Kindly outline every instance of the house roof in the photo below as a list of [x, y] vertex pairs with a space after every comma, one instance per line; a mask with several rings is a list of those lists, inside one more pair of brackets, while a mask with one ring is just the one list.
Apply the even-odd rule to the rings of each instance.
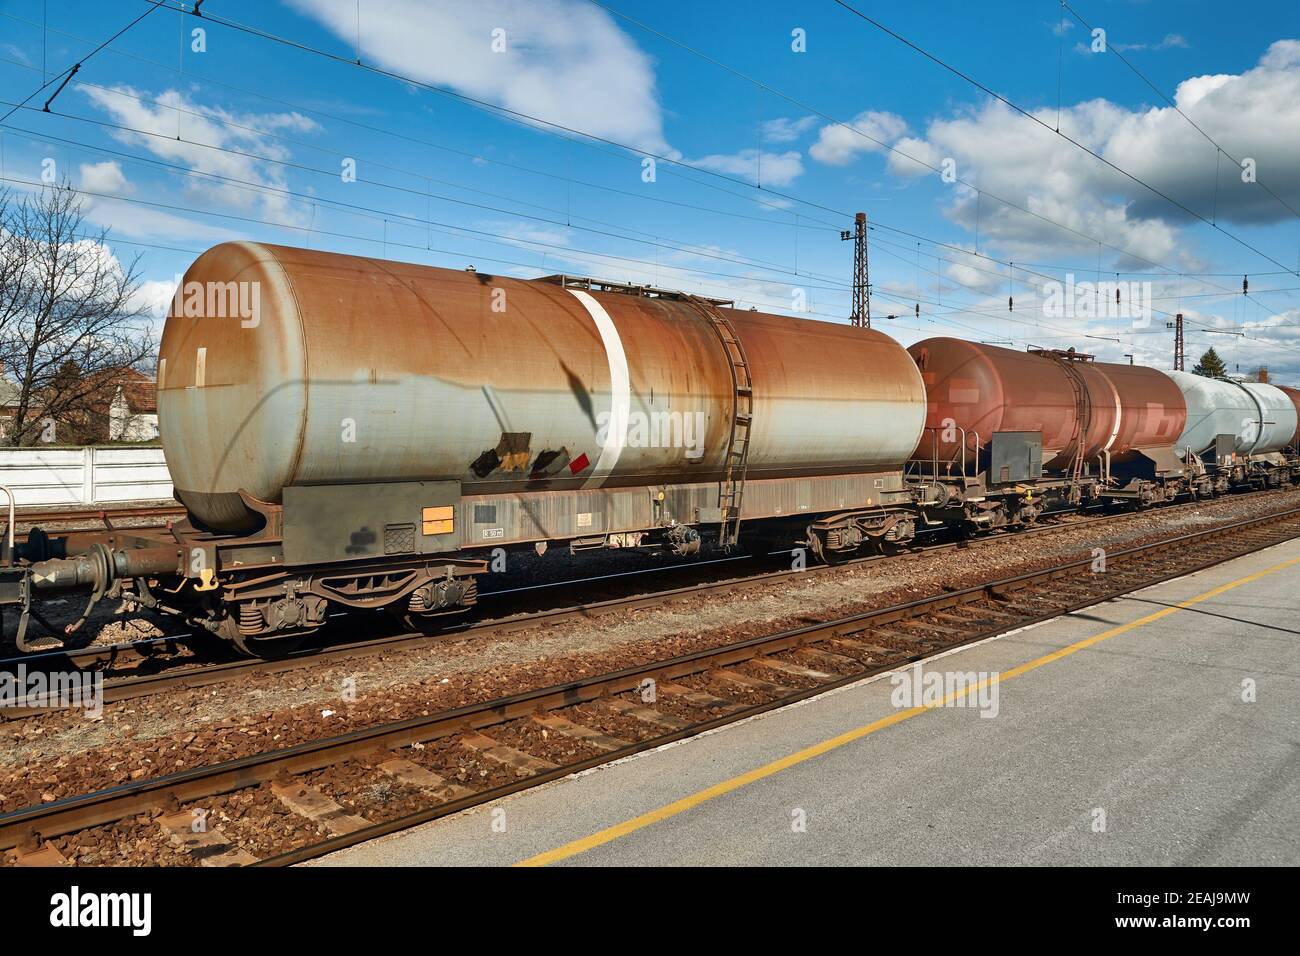
[[124, 382], [118, 387], [126, 403], [131, 414], [156, 414], [157, 410], [156, 397], [156, 383], [143, 375], [141, 380], [133, 380]]

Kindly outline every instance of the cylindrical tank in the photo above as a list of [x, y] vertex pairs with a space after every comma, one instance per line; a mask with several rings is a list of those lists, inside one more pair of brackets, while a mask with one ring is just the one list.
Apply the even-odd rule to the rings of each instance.
[[1057, 471], [1072, 462], [1080, 445], [1088, 463], [1107, 453], [1116, 462], [1135, 449], [1169, 448], [1183, 428], [1186, 412], [1179, 390], [1161, 372], [1145, 367], [1093, 362], [1070, 357], [1018, 351], [943, 336], [916, 343], [909, 350], [919, 365], [928, 394], [926, 429], [914, 457], [931, 461], [937, 451], [940, 462], [959, 457], [961, 436], [944, 432], [948, 422], [967, 432], [968, 455], [976, 432], [985, 448], [997, 431], [1029, 431], [1042, 433], [1044, 469]]
[[1300, 450], [1300, 389], [1287, 386], [1277, 386], [1278, 389], [1286, 395], [1296, 409], [1298, 425], [1297, 430], [1293, 435], [1290, 444], [1293, 449]]
[[1175, 446], [1180, 453], [1187, 448], [1199, 455], [1213, 449], [1218, 435], [1234, 435], [1234, 452], [1245, 455], [1275, 452], [1290, 445], [1297, 431], [1297, 409], [1291, 398], [1279, 388], [1270, 385], [1217, 380], [1185, 372], [1173, 371], [1167, 373], [1183, 393], [1188, 409], [1187, 423]]
[[[714, 481], [723, 473], [734, 401], [731, 360], [705, 308], [681, 298], [583, 290], [564, 285], [240, 241], [213, 247], [191, 265], [165, 326], [159, 361], [159, 419], [165, 455], [179, 496], [197, 518], [211, 527], [237, 530], [248, 523], [238, 491], [276, 503], [285, 485], [459, 479], [464, 495]], [[744, 347], [754, 387], [747, 476], [752, 479], [852, 473], [901, 466], [916, 445], [924, 416], [924, 387], [911, 359], [900, 345], [880, 332], [721, 307]]]

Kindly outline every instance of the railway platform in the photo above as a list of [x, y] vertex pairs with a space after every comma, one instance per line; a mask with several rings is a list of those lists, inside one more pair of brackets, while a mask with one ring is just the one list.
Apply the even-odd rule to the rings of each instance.
[[903, 678], [878, 677], [778, 711], [323, 859], [319, 865], [879, 865], [902, 864], [1275, 865], [1300, 863], [1300, 621], [1300, 541], [1292, 541], [1101, 605], [933, 658]]

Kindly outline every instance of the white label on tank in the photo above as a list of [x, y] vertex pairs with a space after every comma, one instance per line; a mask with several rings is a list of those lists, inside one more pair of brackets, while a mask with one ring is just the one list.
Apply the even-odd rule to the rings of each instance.
[[504, 537], [504, 528], [490, 528], [482, 530], [481, 535], [481, 539], [500, 539]]
[[576, 524], [578, 528], [592, 527], [592, 513], [578, 513], [576, 517]]
[[204, 387], [205, 383], [206, 361], [206, 347], [199, 347], [196, 352], [195, 375], [195, 387], [198, 388]]

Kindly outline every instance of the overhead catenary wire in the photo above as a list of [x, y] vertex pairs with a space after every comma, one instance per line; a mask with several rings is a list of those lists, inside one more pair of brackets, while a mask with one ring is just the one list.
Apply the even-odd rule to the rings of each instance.
[[[293, 223], [269, 221], [228, 212], [221, 212], [128, 196], [121, 196], [69, 185], [65, 187], [83, 196], [172, 211], [181, 212], [300, 232], [307, 232], [380, 245], [388, 245], [458, 257], [491, 259], [474, 253], [401, 242], [391, 238], [384, 239]], [[461, 238], [476, 239], [498, 245], [518, 246], [525, 245], [560, 250], [564, 258], [572, 261], [613, 260], [652, 271], [654, 263], [632, 257], [581, 249], [464, 227], [449, 226], [453, 230], [472, 234]], [[790, 283], [774, 281], [757, 276], [745, 276], [677, 266], [678, 271], [694, 275], [714, 276], [788, 288]], [[0, 181], [36, 188], [49, 187], [46, 183], [5, 175]], [[531, 269], [539, 268], [534, 264], [513, 260], [494, 259], [498, 261]], [[832, 287], [832, 291], [845, 292], [844, 288]], [[382, 222], [382, 217], [372, 216], [373, 221]]]
[[[970, 255], [970, 253], [956, 246], [952, 246], [951, 244], [943, 243], [939, 243], [934, 240], [927, 237], [920, 237], [922, 241], [938, 245], [946, 245], [955, 250], [960, 251], [965, 255]], [[570, 247], [565, 246], [561, 246], [560, 249], [567, 254], [574, 254], [576, 253], [581, 254], [583, 250], [574, 250]], [[631, 150], [638, 153], [643, 153], [643, 151], [638, 150], [634, 150], [630, 147], [622, 146], [622, 144], [613, 143], [613, 141], [605, 141], [619, 148]], [[729, 178], [741, 185], [752, 188], [752, 185], [742, 180], [735, 179], [734, 177], [724, 177], [722, 178]], [[976, 255], [981, 258], [985, 258], [992, 262], [1003, 262], [1003, 261], [990, 256], [985, 256], [977, 253]], [[1150, 260], [1142, 260], [1148, 262], [1151, 264], [1164, 269], [1168, 272], [1172, 273], [1173, 270], [1154, 262]], [[478, 104], [494, 111], [500, 112], [500, 108], [495, 107], [490, 104]], [[582, 138], [589, 135], [581, 131], [571, 131]], [[464, 97], [458, 94], [453, 93], [453, 92], [438, 90], [438, 92], [445, 92], [449, 95], [453, 95], [463, 99]], [[1101, 244], [1106, 245], [1110, 248], [1117, 250], [1115, 251], [1127, 252], [1127, 251], [1114, 246], [1109, 246], [1109, 244], [1101, 243]], [[805, 201], [796, 197], [785, 197], [797, 202], [804, 203]], [[730, 278], [739, 278], [752, 279], [752, 277], [739, 277], [731, 276], [724, 274], [716, 273], [714, 274], [725, 275]], [[830, 207], [821, 206], [820, 208], [829, 210], [837, 214], [841, 214], [836, 210], [830, 210]], [[713, 171], [709, 170], [699, 170], [710, 175], [715, 175]], [[916, 235], [903, 230], [896, 230], [903, 234]], [[183, 8], [179, 7], [172, 7], [172, 9], [176, 9], [183, 12]], [[321, 51], [313, 51], [312, 52], [322, 53], [322, 55], [330, 55]], [[1047, 267], [1050, 268], [1068, 268], [1066, 267], [1056, 266], [1054, 267]], [[284, 42], [288, 42], [295, 45], [293, 41], [281, 41]], [[1125, 273], [1128, 274], [1142, 274], [1140, 273]], [[387, 71], [376, 71], [379, 72], [387, 73]], [[625, 257], [612, 257], [615, 258], [627, 258]], [[511, 211], [510, 214], [518, 214]], [[700, 270], [688, 270], [699, 272]], [[689, 167], [689, 164], [681, 164], [685, 165]], [[391, 76], [396, 74], [387, 74]], [[452, 226], [452, 228], [461, 228]], [[122, 197], [114, 197], [118, 199]], [[603, 254], [595, 254], [599, 256]], [[260, 33], [262, 31], [255, 31]], [[280, 37], [275, 39], [281, 39]], [[511, 201], [517, 201], [516, 199]]]
[[[831, 1], [881, 31], [889, 35], [1003, 104], [1014, 111], [1093, 157], [1114, 171], [1146, 189], [1189, 215], [1210, 226], [1229, 238], [1280, 268], [1287, 269], [1286, 265], [1240, 237], [1218, 225], [1213, 219], [1206, 217], [1105, 157], [1091, 148], [1048, 124], [1040, 118], [994, 90], [861, 11], [845, 0]], [[1290, 270], [1299, 277], [1300, 270]]]
[[[42, 133], [5, 123], [4, 128], [36, 138], [61, 142], [74, 147], [122, 157], [130, 162], [169, 169], [182, 175], [213, 179], [240, 188], [280, 194], [304, 201], [364, 212], [380, 218], [387, 216], [418, 223], [473, 232], [482, 231], [446, 222], [422, 218], [335, 199], [327, 199], [277, 185], [243, 180], [150, 157], [139, 156], [96, 145]], [[847, 283], [814, 273], [800, 273], [779, 264], [730, 256], [706, 250], [623, 234], [617, 234], [572, 224], [568, 227], [620, 240], [659, 247], [699, 257], [728, 262], [769, 272], [776, 272], [800, 279], [800, 285], [812, 285], [802, 279], [810, 277], [836, 282], [835, 288], [847, 288]], [[566, 223], [447, 196], [432, 195], [423, 191], [373, 181], [369, 184], [402, 191], [423, 198], [431, 198], [558, 226]], [[316, 169], [303, 165], [191, 140], [182, 140], [186, 144], [233, 154], [335, 177], [335, 171]], [[115, 128], [147, 136], [163, 136], [153, 132], [59, 112], [62, 117]], [[748, 278], [727, 273], [716, 273], [735, 278]], [[572, 248], [556, 244], [546, 244], [558, 248]]]
[[[652, 158], [657, 162], [686, 168], [740, 185], [758, 189], [754, 184], [742, 178], [648, 150], [628, 145], [607, 137], [486, 101], [452, 89], [423, 81], [370, 63], [358, 62], [306, 43], [224, 17], [205, 14], [205, 20], [278, 44], [381, 76], [466, 103], [531, 127], [539, 127], [579, 137], [578, 142], [591, 141], [615, 147], [638, 156]], [[1128, 249], [1110, 244], [1006, 199], [989, 193], [983, 193], [1025, 214], [1088, 240], [1100, 242], [1115, 251], [1172, 273], [1176, 271]], [[761, 187], [761, 191], [791, 202], [795, 202], [848, 218], [850, 214], [821, 203], [767, 187]], [[888, 144], [874, 139], [851, 125], [830, 117], [831, 121], [892, 151], [907, 155]], [[910, 160], [938, 172], [938, 168], [909, 155]], [[979, 191], [973, 184], [962, 182], [969, 188]], [[184, 12], [183, 5], [170, 8]]]
[[[911, 162], [937, 173], [943, 172], [940, 168], [887, 142], [874, 137], [862, 130], [742, 72], [693, 47], [610, 6], [600, 0], [588, 1], [615, 16], [689, 52], [724, 70], [832, 123], [837, 126]], [[979, 200], [986, 195], [1002, 204], [1080, 237], [1101, 243], [1108, 248], [1170, 272], [1174, 270], [1125, 249], [1104, 241], [984, 189], [960, 177], [954, 180], [975, 192], [977, 221], [976, 226], [976, 245], [978, 251], [979, 217]], [[1285, 270], [1285, 265], [1270, 259]], [[848, 4], [840, 4], [856, 13]], [[1300, 274], [1294, 270], [1287, 270], [1295, 274]], [[1246, 244], [1253, 251], [1259, 252]]]
[[[788, 211], [761, 196], [746, 196], [714, 183], [675, 173], [681, 180], [768, 208], [772, 214], [761, 216], [719, 209], [582, 180], [476, 152], [461, 149], [411, 135], [396, 129], [379, 127], [310, 106], [239, 86], [211, 76], [195, 74], [191, 71], [190, 75], [207, 85], [216, 86], [350, 126], [430, 148], [462, 156], [475, 162], [507, 168], [571, 184], [618, 194], [642, 201], [670, 205], [776, 225], [790, 225], [771, 216]], [[116, 55], [175, 73], [177, 69], [170, 64], [124, 50], [110, 49]], [[839, 231], [839, 224], [803, 214], [801, 228]], [[49, 27], [49, 32], [83, 42], [90, 42], [84, 37], [69, 31]], [[36, 27], [41, 24], [5, 11], [0, 11], [0, 16]], [[239, 125], [208, 113], [195, 113], [209, 120], [239, 129]], [[274, 131], [243, 127], [255, 130], [259, 135], [286, 141], [294, 141]], [[424, 175], [372, 161], [374, 165], [415, 176]], [[4, 61], [24, 69], [37, 69], [13, 59], [0, 57]], [[132, 96], [119, 89], [99, 87], [119, 94]], [[751, 190], [753, 184], [733, 179]], [[708, 176], [718, 175], [714, 171], [701, 169]], [[179, 109], [167, 103], [166, 109]], [[619, 146], [620, 152], [632, 148]], [[94, 88], [98, 84], [86, 83]]]
[[[159, 0], [144, 0], [151, 6], [118, 30], [107, 39], [103, 41], [88, 54], [70, 66], [46, 80], [31, 93], [0, 117], [0, 122], [6, 121], [19, 106], [24, 106], [39, 94], [57, 81], [62, 81], [63, 85], [88, 61], [110, 44], [119, 38], [155, 11], [165, 5]], [[49, 102], [45, 104], [48, 109]], [[42, 74], [45, 70], [43, 65]]]
[[[1185, 120], [1194, 129], [1220, 152], [1240, 167], [1242, 162], [1212, 137], [1181, 108], [1174, 99], [1169, 96], [1130, 61], [1116, 45], [1108, 40], [1106, 44], [1106, 51], [1114, 55], [1149, 88], [1159, 96]], [[1262, 188], [1295, 216], [1300, 217], [1300, 212], [1257, 177], [1253, 182]], [[1087, 30], [1093, 31], [1092, 25], [1086, 20], [1065, 0], [1061, 0], [1061, 6]]]
[[[640, 199], [674, 205], [680, 205], [712, 213], [723, 215], [737, 216], [767, 222], [776, 225], [789, 225], [786, 223], [777, 223], [773, 220], [750, 216], [745, 214], [699, 206], [696, 204], [686, 203], [656, 196], [648, 196], [642, 193], [636, 193], [626, 190], [622, 190], [601, 184], [591, 183], [573, 179], [522, 165], [503, 161], [436, 143], [389, 130], [384, 130], [364, 124], [359, 123], [346, 117], [339, 117], [322, 111], [316, 108], [269, 96], [208, 77], [203, 77], [204, 83], [210, 83], [273, 102], [304, 112], [322, 116], [360, 128], [395, 136], [401, 139], [438, 149], [460, 154], [471, 158], [477, 162], [485, 162], [517, 169], [543, 176], [559, 179], [566, 182], [583, 185], [590, 188], [605, 190]], [[312, 148], [325, 150], [318, 145], [300, 142], [271, 131], [252, 128], [233, 123], [224, 118], [207, 113], [194, 113], [210, 121], [217, 122], [235, 128], [243, 128], [253, 130], [260, 135], [283, 140]], [[872, 228], [878, 225], [882, 228], [908, 235], [928, 243], [953, 249], [969, 255], [970, 253], [959, 246], [937, 240], [891, 226], [877, 219]], [[1173, 274], [1175, 270], [1169, 267], [1135, 254], [1128, 250], [1076, 232], [1083, 237], [1099, 243], [1099, 247], [1104, 246], [1115, 251], [1120, 252], [1161, 269], [1164, 273]], [[715, 189], [719, 189], [728, 194], [750, 201], [765, 203], [761, 198], [753, 197], [742, 197], [737, 193], [727, 190], [712, 183], [705, 183], [690, 177], [682, 177], [685, 181]], [[175, 70], [170, 65], [131, 53], [124, 51], [112, 50], [117, 54], [164, 69]], [[387, 168], [419, 178], [429, 178], [423, 174], [382, 164], [374, 164], [383, 168]], [[977, 250], [974, 255], [1005, 265], [1006, 261]], [[1065, 270], [1082, 271], [1081, 267], [1068, 266], [1064, 265], [1056, 266], [1051, 266], [1040, 264], [1039, 268], [1054, 268]], [[97, 87], [101, 89], [107, 89], [112, 92], [131, 97], [148, 102], [152, 102], [125, 91], [109, 88]], [[813, 218], [814, 222], [820, 223], [829, 230], [833, 229], [838, 232], [841, 227], [837, 225]], [[792, 201], [807, 204], [804, 200], [785, 194], [777, 194]], [[7, 13], [0, 11], [0, 15], [23, 22], [31, 22]], [[729, 176], [722, 177], [752, 188], [753, 185]], [[639, 152], [635, 148], [619, 144], [614, 144], [620, 149], [626, 151]], [[84, 39], [68, 32], [55, 30], [54, 32], [77, 39]], [[1125, 275], [1158, 275], [1162, 273], [1126, 272]], [[712, 170], [704, 169], [699, 169], [699, 171], [711, 176], [721, 175]], [[830, 207], [820, 206], [818, 208], [826, 209], [839, 215], [849, 215], [841, 211], [830, 209]], [[691, 52], [697, 52], [665, 35], [666, 39], [678, 43]], [[165, 108], [175, 110], [179, 108], [170, 104], [158, 104]], [[853, 132], [863, 135], [860, 131], [841, 123]], [[450, 91], [441, 91], [453, 96], [460, 95]], [[815, 228], [802, 223], [800, 227]], [[285, 40], [283, 41], [293, 45], [294, 41]], [[1236, 275], [1232, 273], [1223, 273], [1220, 275]], [[85, 84], [96, 88], [97, 84]], [[706, 54], [697, 54], [709, 59]], [[231, 23], [236, 29], [240, 25]], [[724, 68], [731, 69], [722, 64], [718, 64]], [[1284, 273], [1262, 273], [1266, 274], [1282, 274]], [[181, 8], [172, 8], [182, 12]], [[1285, 274], [1291, 274], [1289, 269]], [[1044, 221], [1052, 222], [1051, 220], [1044, 219]], [[757, 84], [759, 81], [751, 80]], [[583, 145], [591, 145], [589, 142]], [[810, 218], [804, 215], [804, 219]], [[1205, 276], [1211, 273], [1204, 273]], [[0, 56], [0, 60], [5, 59]], [[1052, 224], [1061, 225], [1053, 222]], [[187, 111], [182, 112], [195, 112]]]

